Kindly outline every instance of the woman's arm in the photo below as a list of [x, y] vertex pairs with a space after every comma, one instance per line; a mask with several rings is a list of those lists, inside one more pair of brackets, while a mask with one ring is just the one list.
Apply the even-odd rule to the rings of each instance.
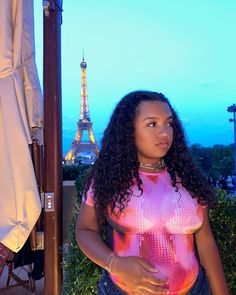
[[76, 227], [76, 239], [77, 243], [84, 254], [95, 263], [105, 269], [106, 261], [111, 252], [111, 251], [105, 244], [100, 236], [98, 226], [96, 220], [94, 208], [90, 206], [85, 204], [82, 201], [79, 215], [77, 220]]
[[229, 294], [220, 257], [217, 246], [215, 241], [210, 227], [208, 215], [208, 211], [207, 207], [203, 208], [204, 216], [203, 224], [201, 228], [195, 233], [198, 250], [201, 265], [205, 268], [209, 282], [212, 295], [229, 295]]
[[[133, 292], [132, 294], [145, 294], [149, 295], [166, 293], [168, 289], [161, 286], [166, 284], [166, 281], [157, 278], [158, 274], [156, 274], [157, 270], [151, 265], [143, 260], [142, 258], [133, 256], [125, 257], [121, 257], [117, 256], [113, 261], [111, 267], [111, 271], [114, 275], [118, 276], [123, 283]], [[105, 268], [108, 258], [112, 251], [105, 244], [101, 238], [96, 220], [95, 212], [94, 208], [82, 202], [79, 215], [76, 226], [76, 239], [79, 246], [86, 256], [101, 267]]]

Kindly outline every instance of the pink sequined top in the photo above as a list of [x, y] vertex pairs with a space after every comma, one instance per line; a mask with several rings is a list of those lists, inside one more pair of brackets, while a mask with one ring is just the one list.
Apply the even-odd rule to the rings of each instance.
[[[193, 233], [201, 227], [203, 220], [203, 207], [199, 204], [195, 198], [193, 199], [187, 190], [178, 184], [178, 192], [176, 192], [176, 188], [172, 186], [170, 176], [166, 169], [158, 173], [148, 173], [140, 171], [140, 177], [142, 180], [143, 193], [140, 197], [140, 191], [135, 183], [132, 188], [133, 193], [130, 201], [118, 219], [111, 212], [109, 217], [113, 225], [114, 251], [117, 255], [124, 256], [137, 256], [141, 257], [152, 264], [159, 270], [156, 275], [160, 278], [164, 278], [168, 280], [169, 294], [174, 295], [179, 295], [188, 291], [195, 282], [198, 272], [198, 261], [195, 255], [194, 250]], [[129, 291], [123, 282], [117, 277], [110, 275], [115, 283], [129, 294]], [[92, 192], [90, 188], [87, 195], [86, 204], [93, 206]]]

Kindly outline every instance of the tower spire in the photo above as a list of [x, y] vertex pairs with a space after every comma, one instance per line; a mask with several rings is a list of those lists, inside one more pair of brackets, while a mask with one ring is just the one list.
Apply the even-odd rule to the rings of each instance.
[[[98, 153], [98, 146], [95, 140], [92, 128], [92, 123], [90, 119], [90, 115], [89, 111], [87, 91], [87, 74], [86, 70], [87, 68], [87, 64], [84, 58], [84, 50], [83, 53], [82, 60], [80, 64], [81, 70], [81, 84], [80, 107], [80, 113], [77, 130], [74, 140], [72, 143], [71, 148], [67, 154], [65, 158], [67, 163], [71, 163], [75, 160], [79, 153], [86, 152], [91, 152], [97, 155]], [[83, 131], [88, 131], [89, 141], [87, 142], [82, 141]]]
[[81, 97], [80, 112], [80, 116], [79, 120], [82, 121], [90, 121], [90, 117], [88, 104], [87, 89], [87, 75], [86, 71], [87, 67], [87, 64], [84, 59], [84, 51], [83, 54], [82, 60], [80, 64], [81, 70]]

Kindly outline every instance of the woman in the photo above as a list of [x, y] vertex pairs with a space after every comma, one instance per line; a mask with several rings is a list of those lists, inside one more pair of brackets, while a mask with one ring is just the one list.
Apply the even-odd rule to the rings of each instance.
[[84, 254], [98, 265], [105, 269], [99, 284], [98, 294], [108, 294], [112, 295], [131, 294], [139, 295], [164, 294], [178, 295], [191, 294], [208, 294], [219, 295], [228, 294], [227, 287], [219, 254], [209, 225], [207, 209], [213, 202], [213, 194], [206, 181], [195, 168], [190, 157], [180, 122], [176, 113], [165, 96], [160, 93], [145, 91], [136, 91], [125, 96], [118, 104], [114, 111], [103, 137], [101, 150], [88, 178], [77, 224], [77, 242]]

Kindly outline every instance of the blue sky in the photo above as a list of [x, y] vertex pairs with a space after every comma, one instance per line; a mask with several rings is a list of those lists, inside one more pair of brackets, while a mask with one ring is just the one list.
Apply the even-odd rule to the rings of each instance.
[[[236, 40], [235, 36], [236, 20], [236, 0], [201, 0], [197, 1], [181, 0], [175, 1], [143, 0], [101, 0], [69, 1], [64, 0], [63, 7], [62, 42], [62, 82], [63, 116], [63, 153], [68, 150], [75, 134], [79, 116], [80, 102], [80, 61], [84, 50], [87, 67], [88, 96], [91, 118], [96, 139], [99, 141], [115, 105], [122, 96], [131, 91], [138, 89], [145, 89], [163, 92], [170, 100], [183, 122], [189, 143], [199, 143], [204, 146], [210, 146], [214, 144], [229, 144], [233, 142], [233, 124], [228, 122], [231, 116], [227, 111], [227, 107], [236, 102]], [[41, 1], [35, 1], [36, 60], [41, 81], [42, 81], [42, 16]]]

